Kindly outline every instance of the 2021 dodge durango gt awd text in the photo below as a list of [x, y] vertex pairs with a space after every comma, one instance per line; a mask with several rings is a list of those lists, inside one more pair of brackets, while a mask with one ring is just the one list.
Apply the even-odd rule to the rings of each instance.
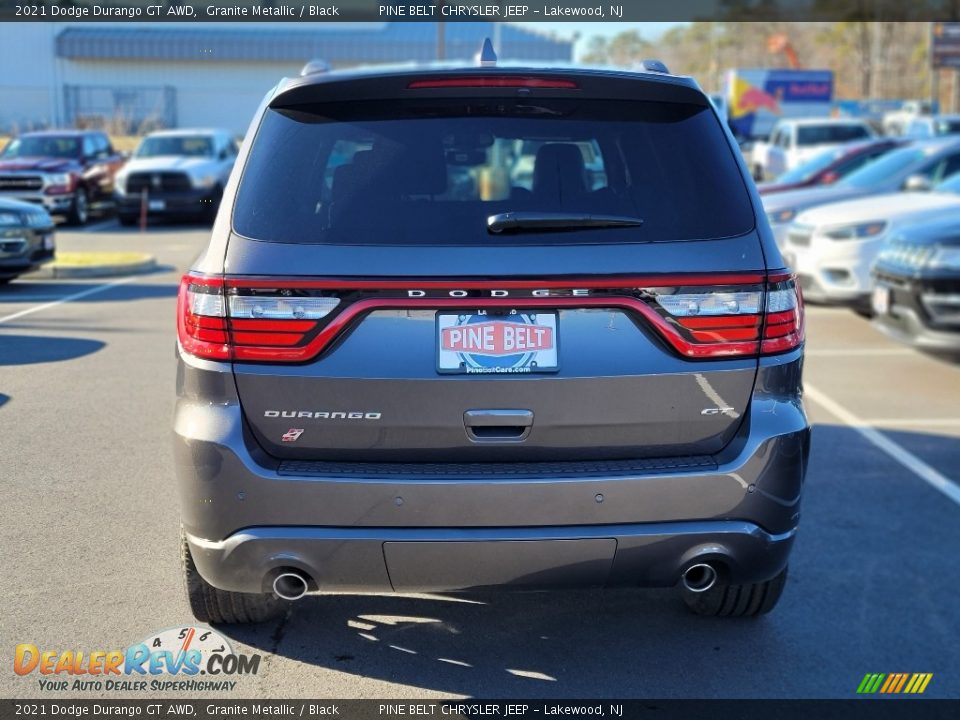
[[803, 316], [800, 295], [783, 264], [738, 149], [695, 82], [662, 72], [564, 71], [482, 67], [458, 70], [429, 68], [315, 75], [281, 83], [259, 109], [225, 192], [210, 244], [181, 283], [178, 313], [179, 361], [175, 440], [182, 514], [184, 572], [192, 610], [204, 622], [263, 621], [306, 592], [458, 591], [489, 587], [678, 586], [689, 607], [700, 614], [750, 616], [770, 611], [783, 590], [808, 455], [809, 430], [801, 399]]

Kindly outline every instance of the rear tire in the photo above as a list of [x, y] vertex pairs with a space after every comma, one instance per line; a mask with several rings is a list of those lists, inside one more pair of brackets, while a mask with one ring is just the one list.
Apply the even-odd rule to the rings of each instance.
[[195, 618], [200, 622], [216, 624], [260, 623], [280, 617], [286, 612], [287, 604], [272, 594], [241, 593], [221, 590], [214, 587], [201, 577], [195, 566], [182, 526], [180, 532], [182, 574], [191, 611]]
[[689, 609], [696, 615], [723, 617], [756, 617], [770, 612], [777, 604], [782, 594], [787, 576], [787, 567], [778, 575], [770, 580], [758, 583], [740, 585], [716, 584], [705, 592], [695, 593], [681, 587], [682, 598]]
[[68, 215], [68, 221], [70, 225], [77, 226], [83, 226], [89, 220], [89, 205], [86, 190], [80, 186], [77, 190]]

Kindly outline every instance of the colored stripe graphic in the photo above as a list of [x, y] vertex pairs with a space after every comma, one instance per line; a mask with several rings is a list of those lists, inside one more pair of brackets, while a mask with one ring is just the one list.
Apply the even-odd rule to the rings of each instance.
[[857, 688], [857, 694], [901, 694], [923, 694], [933, 677], [933, 673], [866, 673]]

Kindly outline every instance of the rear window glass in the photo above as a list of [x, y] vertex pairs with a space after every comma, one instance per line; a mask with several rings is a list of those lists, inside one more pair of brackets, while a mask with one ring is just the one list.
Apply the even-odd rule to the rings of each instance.
[[[747, 191], [721, 127], [708, 107], [689, 104], [653, 102], [530, 100], [500, 99], [483, 101], [445, 100], [422, 102], [327, 104], [293, 110], [268, 110], [241, 178], [233, 215], [236, 232], [260, 240], [295, 243], [392, 244], [472, 244], [488, 242], [634, 242], [725, 237], [750, 232], [755, 220]], [[607, 214], [640, 217], [644, 224], [638, 228], [497, 236], [487, 233], [488, 216], [511, 211]]]
[[939, 135], [951, 135], [960, 133], [960, 119], [953, 119], [949, 120], [936, 120], [936, 133]]
[[844, 178], [839, 184], [846, 187], [863, 188], [869, 188], [884, 182], [901, 174], [914, 166], [919, 166], [931, 153], [921, 148], [906, 147], [892, 152]]
[[81, 156], [81, 140], [77, 137], [33, 136], [12, 139], [1, 156], [10, 158], [29, 157], [75, 158]]
[[841, 143], [870, 137], [866, 127], [858, 125], [824, 125], [822, 126], [799, 126], [797, 136], [799, 146], [822, 144]]
[[784, 173], [777, 178], [777, 183], [786, 183], [805, 182], [835, 162], [846, 153], [841, 149], [835, 149], [818, 154], [808, 161], [787, 172]]

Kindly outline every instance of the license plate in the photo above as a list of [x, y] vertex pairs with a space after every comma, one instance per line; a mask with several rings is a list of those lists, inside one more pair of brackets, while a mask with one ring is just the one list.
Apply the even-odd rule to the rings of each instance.
[[164, 210], [166, 206], [164, 200], [148, 200], [148, 210]]
[[879, 285], [873, 288], [871, 299], [872, 310], [878, 315], [884, 315], [889, 312], [891, 291], [889, 287]]
[[518, 374], [558, 371], [558, 330], [557, 313], [512, 310], [506, 313], [488, 314], [483, 312], [459, 313], [438, 312], [436, 320], [437, 336], [437, 369], [442, 373], [481, 374]]

